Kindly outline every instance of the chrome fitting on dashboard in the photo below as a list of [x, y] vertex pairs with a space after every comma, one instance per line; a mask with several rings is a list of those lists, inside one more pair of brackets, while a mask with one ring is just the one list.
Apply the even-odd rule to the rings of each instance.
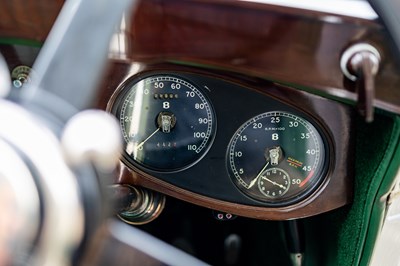
[[135, 225], [139, 225], [148, 223], [152, 221], [158, 217], [164, 209], [165, 203], [165, 196], [157, 192], [152, 191], [142, 187], [135, 187], [128, 185], [122, 185], [130, 188], [132, 194], [132, 200], [129, 206], [125, 210], [120, 212], [117, 216], [123, 221], [129, 224]]

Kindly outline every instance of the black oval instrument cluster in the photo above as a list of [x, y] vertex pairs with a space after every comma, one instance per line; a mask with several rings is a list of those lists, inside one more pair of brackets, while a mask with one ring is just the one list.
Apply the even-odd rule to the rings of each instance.
[[184, 73], [152, 72], [135, 76], [127, 80], [114, 94], [110, 102], [109, 110], [118, 118], [124, 143], [123, 161], [130, 168], [139, 170], [173, 185], [207, 197], [234, 203], [266, 207], [287, 206], [300, 202], [317, 190], [327, 175], [332, 156], [329, 131], [320, 119], [298, 106], [285, 102], [273, 93], [269, 95], [268, 90], [277, 91], [277, 86], [269, 82], [264, 93], [249, 89], [233, 82], [201, 75]]

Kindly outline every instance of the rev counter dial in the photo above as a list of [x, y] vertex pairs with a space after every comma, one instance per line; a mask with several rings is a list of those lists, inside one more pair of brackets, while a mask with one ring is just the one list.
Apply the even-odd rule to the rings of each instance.
[[125, 143], [125, 152], [124, 157], [131, 163], [151, 170], [163, 172], [172, 172], [184, 169], [192, 165], [202, 158], [209, 149], [214, 137], [216, 128], [216, 121], [214, 111], [209, 101], [203, 92], [193, 83], [185, 79], [171, 75], [154, 75], [139, 79], [134, 79], [126, 83], [120, 91], [112, 109], [119, 120], [122, 133]]
[[322, 136], [314, 125], [306, 119], [292, 113], [281, 111], [274, 111], [261, 114], [245, 122], [236, 132], [230, 142], [227, 153], [227, 161], [228, 171], [234, 183], [246, 195], [272, 206], [284, 206], [301, 200], [311, 193], [321, 182], [326, 172], [328, 159], [327, 151], [328, 149]]

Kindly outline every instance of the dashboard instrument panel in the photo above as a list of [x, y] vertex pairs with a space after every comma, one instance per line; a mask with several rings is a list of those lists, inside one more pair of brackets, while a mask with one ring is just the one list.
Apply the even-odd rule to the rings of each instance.
[[[144, 186], [206, 207], [244, 216], [276, 220], [305, 217], [330, 210], [346, 204], [351, 199], [351, 182], [353, 174], [351, 168], [351, 129], [348, 134], [339, 133], [343, 127], [351, 128], [353, 115], [350, 109], [338, 103], [273, 83], [259, 80], [246, 83], [237, 81], [233, 76], [220, 76], [200, 71], [192, 71], [188, 68], [171, 65], [164, 69], [148, 69], [126, 77], [111, 96], [107, 109], [118, 118], [125, 143], [121, 166], [121, 175], [118, 182]], [[333, 111], [339, 115], [335, 120], [326, 119]]]
[[158, 172], [176, 172], [190, 167], [202, 158], [208, 151], [215, 136], [216, 122], [214, 110], [210, 102], [196, 85], [179, 76], [159, 74], [129, 81], [123, 86], [121, 95], [117, 99], [117, 103], [113, 109], [119, 121], [125, 142], [125, 157], [132, 163]]
[[[276, 220], [294, 219], [314, 215], [340, 207], [351, 201], [353, 189], [355, 118], [352, 104], [356, 96], [354, 84], [345, 80], [339, 66], [340, 56], [351, 44], [360, 42], [374, 44], [384, 58], [376, 83], [376, 107], [399, 113], [398, 105], [400, 97], [393, 84], [399, 84], [398, 63], [392, 53], [386, 32], [378, 21], [338, 15], [342, 23], [328, 20], [326, 14], [291, 8], [281, 8], [276, 6], [243, 2], [187, 1], [176, 0], [164, 1], [140, 1], [134, 20], [122, 33], [127, 42], [124, 49], [114, 49], [110, 55], [113, 60], [94, 106], [115, 113], [121, 124], [121, 135], [127, 143], [115, 182], [143, 186], [186, 201], [209, 208], [249, 217]], [[164, 111], [163, 100], [153, 98], [149, 103], [148, 124], [131, 139], [132, 116], [127, 112], [140, 81], [149, 82], [151, 90], [156, 90], [156, 79], [169, 77], [175, 79], [163, 81], [172, 89], [172, 84], [180, 84], [183, 91], [195, 94], [194, 102], [184, 100], [172, 108], [184, 109], [187, 103], [194, 112]], [[23, 24], [18, 24], [6, 19], [5, 36], [43, 41], [62, 3], [55, 1], [48, 9], [52, 15], [34, 18], [40, 22], [31, 25], [42, 25], [27, 31]], [[265, 127], [274, 116], [286, 123], [285, 130], [269, 130], [269, 141], [260, 146], [242, 144], [244, 137], [238, 132], [252, 133], [252, 142], [260, 141], [258, 130], [252, 131], [252, 118]], [[175, 143], [169, 139], [176, 135], [176, 145], [185, 148], [185, 159], [177, 158], [171, 164], [171, 155], [168, 151]], [[0, 49], [7, 59], [29, 54], [16, 47], [1, 45]], [[188, 122], [190, 126], [199, 127], [198, 120], [207, 121], [199, 130], [177, 131], [182, 121]], [[285, 138], [300, 134], [300, 140], [294, 141], [303, 148], [293, 148]], [[322, 98], [303, 91], [298, 88], [341, 101], [345, 101], [348, 105]], [[33, 60], [10, 63], [11, 69], [21, 64], [30, 66]], [[273, 166], [270, 151], [278, 153], [278, 164]], [[197, 103], [204, 104], [206, 112], [199, 112], [192, 106]], [[289, 127], [289, 122], [300, 122], [297, 131]], [[21, 21], [26, 21], [28, 12], [18, 12]], [[147, 143], [163, 150], [144, 150]], [[277, 185], [261, 177], [275, 176]], [[273, 143], [273, 134], [277, 134], [282, 143]], [[179, 118], [181, 114], [194, 113], [193, 117]], [[301, 133], [311, 137], [302, 143]], [[15, 14], [9, 7], [7, 14]], [[191, 14], [207, 14], [198, 17]], [[163, 132], [160, 125], [166, 124]], [[213, 8], [206, 7], [212, 2]]]
[[[337, 208], [351, 202], [353, 190], [354, 162], [354, 130], [355, 124], [354, 111], [352, 107], [277, 83], [221, 70], [209, 70], [170, 63], [156, 64], [143, 64], [113, 61], [101, 87], [95, 108], [106, 109], [116, 115], [121, 125], [121, 135], [126, 143], [117, 174], [112, 182], [141, 186], [208, 208], [247, 217], [274, 220], [283, 220], [311, 216]], [[130, 132], [133, 107], [138, 105], [131, 103], [139, 89], [139, 84], [148, 83], [149, 95], [146, 112], [152, 115], [142, 115], [148, 121], [140, 125], [141, 131], [131, 140]], [[167, 152], [176, 141], [176, 149], [179, 143], [186, 160], [176, 157], [171, 165], [172, 153]], [[258, 137], [257, 129], [253, 129], [254, 120], [263, 124], [264, 131], [268, 126], [269, 140]], [[272, 157], [268, 154], [275, 149], [278, 153], [278, 165], [265, 165]], [[300, 136], [295, 142], [303, 148], [296, 148], [285, 140], [293, 134]], [[170, 134], [157, 129], [163, 120], [160, 113], [167, 117], [165, 132], [170, 128]], [[245, 134], [252, 143], [263, 140], [263, 145], [244, 145]], [[156, 91], [160, 81], [167, 87], [162, 94]], [[28, 57], [10, 65], [29, 64]], [[285, 129], [270, 125], [278, 119]], [[176, 130], [184, 124], [188, 130], [182, 131]], [[137, 148], [141, 142], [140, 148], [146, 148], [146, 155]], [[274, 143], [274, 134], [278, 134], [279, 141]], [[128, 150], [136, 146], [136, 155]], [[231, 149], [235, 153], [238, 157], [230, 156]], [[159, 149], [147, 149], [149, 144]], [[37, 53], [37, 49], [28, 54], [33, 56]], [[275, 176], [276, 180], [271, 180], [268, 175]], [[246, 132], [239, 136], [237, 132]]]

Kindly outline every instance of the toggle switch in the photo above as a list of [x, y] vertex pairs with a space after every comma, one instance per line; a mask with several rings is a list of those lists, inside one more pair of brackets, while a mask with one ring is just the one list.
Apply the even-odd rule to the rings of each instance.
[[357, 95], [357, 106], [359, 113], [365, 117], [366, 122], [372, 122], [374, 115], [375, 82], [376, 75], [379, 69], [381, 57], [377, 49], [370, 44], [360, 43], [349, 47], [342, 55], [340, 64], [342, 72], [347, 78], [355, 83]]

